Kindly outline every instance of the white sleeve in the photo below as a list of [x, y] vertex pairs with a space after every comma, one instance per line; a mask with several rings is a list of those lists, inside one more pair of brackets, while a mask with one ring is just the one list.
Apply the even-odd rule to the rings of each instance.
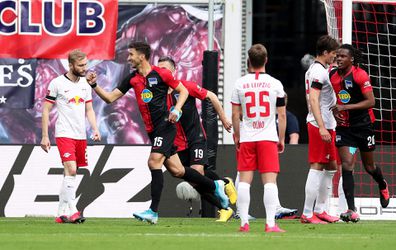
[[231, 99], [231, 103], [233, 104], [240, 105], [241, 103], [240, 99], [239, 98], [239, 92], [237, 86], [237, 84], [235, 84], [232, 94]]
[[93, 90], [91, 86], [90, 88], [90, 86], [87, 82], [86, 86], [87, 84], [86, 99], [87, 101], [91, 101], [92, 99], [92, 92]]
[[285, 92], [282, 84], [279, 80], [278, 82], [276, 91], [277, 93], [277, 98], [284, 98], [285, 96]]
[[55, 80], [52, 80], [49, 84], [47, 90], [46, 98], [47, 97], [51, 97], [49, 98], [55, 100], [58, 94], [58, 90], [57, 85]]
[[327, 70], [323, 69], [324, 70], [315, 70], [311, 72], [311, 78], [312, 80], [311, 85], [314, 81], [318, 82], [323, 85], [324, 83], [328, 82], [329, 76], [329, 74]]

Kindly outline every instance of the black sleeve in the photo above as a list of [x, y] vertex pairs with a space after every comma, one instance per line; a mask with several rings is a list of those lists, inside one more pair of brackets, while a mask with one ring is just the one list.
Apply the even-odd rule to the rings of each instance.
[[322, 89], [323, 85], [322, 83], [315, 81], [313, 83], [312, 81], [311, 88], [312, 88], [320, 90]]
[[56, 99], [56, 97], [53, 97], [49, 95], [48, 95], [44, 98], [52, 101], [55, 101]]
[[285, 98], [284, 97], [280, 98], [278, 97], [277, 99], [276, 106], [279, 107], [285, 106]]
[[131, 86], [130, 80], [135, 76], [135, 71], [131, 73], [126, 77], [122, 80], [122, 81], [116, 88], [120, 90], [123, 94], [125, 94], [129, 91], [128, 90], [132, 88], [132, 84]]

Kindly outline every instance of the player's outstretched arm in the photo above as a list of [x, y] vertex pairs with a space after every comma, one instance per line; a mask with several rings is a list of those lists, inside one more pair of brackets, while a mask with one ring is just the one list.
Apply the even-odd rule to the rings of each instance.
[[113, 102], [117, 100], [124, 95], [118, 88], [115, 88], [113, 91], [109, 92], [106, 91], [98, 85], [97, 84], [97, 77], [96, 72], [92, 72], [92, 71], [87, 73], [86, 78], [88, 83], [94, 90], [98, 96], [108, 104]]
[[48, 152], [51, 146], [49, 138], [48, 128], [49, 122], [49, 115], [50, 111], [52, 108], [53, 104], [49, 102], [44, 101], [42, 115], [42, 133], [41, 148], [46, 152]]
[[86, 102], [86, 115], [89, 122], [93, 131], [92, 137], [91, 137], [93, 141], [99, 141], [101, 140], [101, 136], [97, 126], [95, 114], [93, 107], [92, 102], [88, 102], [87, 104]]
[[231, 132], [232, 124], [228, 119], [226, 116], [222, 106], [219, 99], [218, 98], [213, 92], [209, 91], [207, 93], [206, 99], [207, 98], [211, 101], [216, 112], [219, 116], [219, 117], [222, 122], [224, 128], [229, 132]]

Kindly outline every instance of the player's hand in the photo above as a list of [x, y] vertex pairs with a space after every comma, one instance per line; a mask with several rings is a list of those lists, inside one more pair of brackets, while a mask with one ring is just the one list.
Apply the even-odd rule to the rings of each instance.
[[99, 131], [98, 130], [94, 130], [93, 135], [92, 133], [91, 139], [94, 141], [99, 141], [101, 140], [101, 136]]
[[50, 149], [51, 145], [50, 146], [50, 141], [48, 137], [43, 137], [41, 141], [41, 145], [40, 145], [43, 150], [48, 153]]
[[88, 84], [93, 85], [96, 83], [97, 79], [97, 75], [95, 71], [89, 71], [86, 75], [86, 79], [88, 83]]
[[346, 116], [344, 114], [345, 107], [346, 106], [337, 104], [337, 105], [331, 108], [332, 112], [333, 112], [333, 116], [334, 116], [338, 124], [344, 124], [346, 121]]
[[174, 107], [171, 107], [169, 114], [168, 121], [172, 123], [176, 123], [180, 118], [182, 114], [182, 111], [177, 109], [173, 106]]
[[328, 130], [327, 129], [323, 127], [324, 128], [319, 128], [319, 132], [321, 137], [324, 142], [329, 143], [330, 143], [332, 139], [330, 134]]
[[230, 121], [226, 118], [223, 120], [222, 121], [223, 126], [226, 130], [226, 131], [230, 133], [232, 128], [232, 124], [231, 121]]
[[284, 141], [280, 141], [277, 143], [278, 153], [283, 153], [285, 148], [285, 142]]

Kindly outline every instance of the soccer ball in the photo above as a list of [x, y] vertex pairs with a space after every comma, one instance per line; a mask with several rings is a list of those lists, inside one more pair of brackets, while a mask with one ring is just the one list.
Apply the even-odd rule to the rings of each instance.
[[176, 186], [176, 193], [178, 198], [184, 200], [191, 200], [200, 201], [200, 194], [187, 182], [184, 181], [182, 182]]

